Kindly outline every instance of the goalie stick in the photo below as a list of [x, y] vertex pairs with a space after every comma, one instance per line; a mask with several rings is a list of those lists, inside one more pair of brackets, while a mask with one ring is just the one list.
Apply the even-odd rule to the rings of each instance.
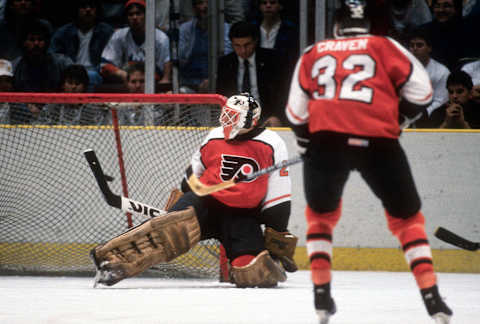
[[134, 200], [126, 197], [114, 194], [111, 190], [107, 182], [113, 180], [113, 178], [105, 175], [94, 151], [90, 149], [84, 151], [84, 155], [96, 179], [98, 185], [107, 203], [111, 206], [122, 210], [128, 212], [140, 214], [153, 217], [168, 213], [166, 211]]
[[213, 185], [206, 185], [201, 182], [194, 174], [190, 175], [187, 181], [191, 189], [196, 195], [201, 196], [205, 196], [231, 187], [235, 185], [241, 181], [249, 181], [254, 179], [265, 174], [269, 173], [303, 161], [302, 156], [297, 156], [291, 159], [283, 161], [279, 163], [257, 171], [243, 177], [235, 178], [229, 180], [224, 182]]
[[438, 227], [435, 231], [434, 234], [436, 237], [443, 241], [464, 249], [471, 251], [477, 251], [480, 247], [480, 242], [474, 242], [466, 239], [442, 227]]

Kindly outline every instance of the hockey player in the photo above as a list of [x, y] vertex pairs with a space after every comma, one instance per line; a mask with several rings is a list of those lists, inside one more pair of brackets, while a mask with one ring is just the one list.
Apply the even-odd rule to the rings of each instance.
[[427, 73], [418, 60], [393, 39], [369, 35], [368, 5], [365, 0], [342, 0], [341, 7], [337, 12], [334, 34], [336, 39], [321, 41], [306, 49], [298, 62], [292, 79], [286, 113], [297, 138], [299, 149], [304, 156], [304, 189], [307, 201], [306, 216], [308, 225], [307, 234], [307, 249], [311, 266], [311, 275], [314, 287], [314, 305], [321, 323], [328, 323], [328, 318], [337, 310], [330, 291], [331, 283], [332, 234], [341, 214], [341, 202], [342, 192], [350, 172], [357, 170], [384, 206], [389, 229], [401, 244], [407, 261], [415, 278], [427, 310], [437, 323], [449, 323], [452, 313], [439, 294], [436, 275], [432, 263], [432, 256], [424, 225], [424, 216], [420, 210], [421, 204], [406, 156], [398, 141], [401, 131], [398, 120], [401, 113], [411, 120], [423, 113], [432, 100], [432, 89]]
[[[297, 238], [287, 231], [291, 205], [291, 184], [287, 168], [247, 181], [241, 181], [233, 187], [202, 197], [197, 196], [191, 191], [185, 179], [182, 184], [183, 194], [169, 210], [168, 215], [156, 217], [92, 250], [91, 255], [97, 268], [97, 282], [110, 286], [125, 278], [135, 276], [155, 264], [169, 261], [191, 249], [199, 240], [217, 238], [224, 247], [231, 266], [230, 272], [231, 280], [238, 287], [273, 287], [286, 280], [285, 270], [291, 272], [296, 271], [297, 267], [293, 259]], [[187, 177], [193, 172], [203, 184], [214, 184], [243, 176], [288, 159], [285, 142], [274, 132], [257, 126], [261, 113], [261, 108], [257, 101], [247, 93], [230, 97], [222, 109], [220, 120], [222, 126], [212, 129], [192, 158]], [[261, 223], [265, 225], [265, 231], [262, 231]]]

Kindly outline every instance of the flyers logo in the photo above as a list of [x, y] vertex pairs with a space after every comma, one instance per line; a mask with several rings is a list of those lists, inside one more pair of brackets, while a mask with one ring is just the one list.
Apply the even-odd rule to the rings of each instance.
[[[253, 159], [239, 156], [225, 155], [222, 154], [221, 168], [220, 172], [220, 176], [223, 181], [227, 181], [231, 179], [244, 177], [257, 171], [260, 169], [258, 163]], [[253, 179], [248, 182], [254, 181]]]

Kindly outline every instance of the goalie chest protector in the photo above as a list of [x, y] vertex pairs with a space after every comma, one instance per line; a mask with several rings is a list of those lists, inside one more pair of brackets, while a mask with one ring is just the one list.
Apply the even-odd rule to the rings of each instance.
[[[278, 134], [272, 131], [264, 129], [253, 130], [254, 134], [248, 139], [225, 141], [223, 135], [223, 129], [219, 127], [211, 131], [200, 148], [200, 159], [196, 162], [202, 164], [194, 167], [195, 157], [192, 162], [193, 170], [202, 170], [200, 180], [207, 185], [212, 185], [248, 174], [273, 165], [288, 158], [285, 144]], [[256, 208], [264, 199], [272, 183], [268, 181], [271, 175], [267, 174], [249, 181], [242, 181], [235, 186], [212, 194], [217, 200], [228, 206], [239, 208]], [[282, 182], [276, 184], [282, 187]]]

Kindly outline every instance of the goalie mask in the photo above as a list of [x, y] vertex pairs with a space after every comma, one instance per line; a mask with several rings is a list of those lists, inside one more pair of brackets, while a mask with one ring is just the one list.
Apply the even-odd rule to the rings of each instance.
[[369, 12], [367, 4], [368, 0], [342, 0], [340, 9], [337, 10], [336, 17], [335, 32], [334, 30], [335, 37], [347, 36], [351, 35], [360, 34], [364, 34], [368, 33], [370, 29]]
[[249, 93], [241, 93], [243, 94], [233, 96], [228, 99], [222, 110], [219, 120], [223, 128], [224, 134], [224, 138], [227, 140], [232, 140], [243, 130], [249, 129], [257, 125], [259, 119], [261, 114], [261, 108], [258, 102]]

